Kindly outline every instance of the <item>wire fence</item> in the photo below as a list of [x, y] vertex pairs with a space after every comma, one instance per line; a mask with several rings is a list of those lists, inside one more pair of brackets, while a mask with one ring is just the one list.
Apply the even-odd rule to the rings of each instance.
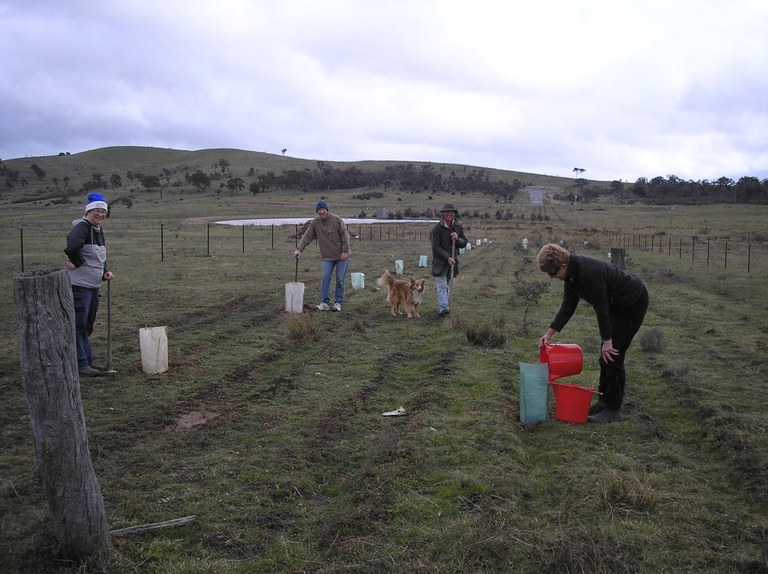
[[768, 259], [766, 243], [762, 241], [724, 239], [726, 238], [701, 238], [697, 236], [682, 237], [665, 234], [631, 234], [602, 231], [612, 246], [627, 249], [641, 249], [647, 252], [657, 253], [669, 259], [685, 260], [717, 269], [743, 271], [749, 274], [755, 271], [766, 271]]
[[[161, 262], [171, 258], [241, 253], [246, 255], [264, 250], [294, 249], [305, 225], [287, 224], [262, 226], [258, 225], [185, 225], [181, 222], [169, 223], [145, 220], [110, 221], [105, 231], [109, 245], [121, 244], [121, 249], [137, 249], [132, 244], [141, 243], [142, 257], [157, 257]], [[615, 248], [636, 249], [657, 254], [667, 260], [684, 260], [718, 269], [748, 273], [768, 271], [768, 245], [762, 241], [675, 236], [664, 234], [636, 234], [596, 230], [581, 237], [599, 242]], [[47, 222], [23, 227], [7, 222], [0, 229], [6, 249], [12, 244], [12, 233], [18, 233], [18, 265], [11, 265], [22, 272], [44, 265], [52, 260], [61, 262], [66, 236], [70, 228], [69, 224]], [[433, 223], [387, 223], [348, 224], [352, 240], [368, 242], [428, 242]], [[516, 241], [521, 231], [506, 229], [504, 233], [510, 241]]]
[[[167, 224], [162, 222], [122, 221], [110, 222], [105, 231], [107, 243], [111, 246], [117, 242], [130, 244], [134, 242], [142, 244], [141, 250], [154, 253], [162, 262], [170, 258], [240, 253], [245, 254], [266, 250], [293, 248], [297, 245], [305, 225], [242, 225], [238, 226], [217, 224], [187, 226], [177, 223]], [[48, 223], [14, 230], [18, 232], [19, 269], [22, 273], [30, 268], [45, 265], [53, 256], [58, 261], [62, 257], [69, 225], [56, 223]], [[428, 223], [404, 225], [385, 223], [381, 224], [358, 224], [348, 225], [351, 241], [384, 242], [418, 242], [429, 241], [429, 235], [433, 224]], [[0, 231], [7, 241], [12, 230], [7, 227]]]

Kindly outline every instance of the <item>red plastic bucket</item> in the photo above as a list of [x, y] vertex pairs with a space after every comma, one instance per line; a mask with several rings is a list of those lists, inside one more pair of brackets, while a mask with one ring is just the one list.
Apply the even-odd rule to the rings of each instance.
[[551, 382], [554, 390], [556, 399], [555, 408], [555, 418], [560, 421], [582, 424], [586, 424], [588, 415], [595, 389], [572, 384], [567, 384]]
[[540, 348], [540, 362], [548, 364], [550, 382], [563, 377], [577, 375], [581, 373], [583, 366], [583, 355], [580, 347], [576, 344], [546, 344]]

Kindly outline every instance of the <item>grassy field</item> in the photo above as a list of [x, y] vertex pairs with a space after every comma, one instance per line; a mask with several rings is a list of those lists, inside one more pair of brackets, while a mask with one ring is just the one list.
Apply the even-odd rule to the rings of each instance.
[[[117, 208], [106, 226], [110, 267], [117, 277], [112, 288], [114, 376], [80, 381], [91, 452], [112, 530], [195, 514], [196, 521], [183, 527], [114, 538], [110, 552], [78, 565], [59, 558], [48, 524], [21, 382], [12, 281], [21, 268], [20, 239], [23, 233], [25, 271], [61, 266], [65, 232], [80, 209], [58, 205], [0, 204], [0, 256], [8, 283], [0, 298], [3, 335], [0, 420], [3, 448], [0, 464], [0, 565], [3, 572], [147, 572], [151, 573], [354, 572], [476, 573], [487, 572], [768, 572], [768, 394], [765, 386], [768, 333], [768, 255], [759, 243], [752, 247], [752, 269], [747, 273], [744, 252], [733, 246], [727, 268], [713, 255], [710, 266], [690, 256], [645, 248], [640, 236], [658, 234], [734, 241], [765, 232], [766, 209], [754, 206], [672, 208], [548, 205], [549, 222], [463, 219], [469, 237], [482, 243], [462, 255], [450, 322], [438, 319], [434, 283], [417, 261], [429, 251], [425, 225], [383, 224], [354, 243], [350, 271], [365, 273], [366, 289], [348, 289], [343, 313], [285, 314], [285, 283], [294, 281], [293, 226], [272, 228], [207, 226], [205, 217], [310, 216], [317, 195], [287, 192], [260, 197], [217, 198], [212, 194], [147, 194], [130, 209]], [[537, 362], [536, 341], [558, 309], [561, 286], [538, 271], [520, 240], [562, 240], [579, 253], [605, 258], [620, 236], [626, 244], [632, 270], [644, 278], [651, 294], [650, 312], [628, 359], [629, 377], [624, 423], [612, 425], [572, 425], [551, 419], [534, 426], [519, 424], [519, 362]], [[397, 259], [405, 261], [405, 273], [430, 279], [420, 321], [392, 317], [374, 280]], [[585, 372], [569, 380], [587, 386], [596, 385], [598, 340], [593, 312], [583, 305], [557, 340], [582, 345]], [[145, 375], [140, 368], [139, 328], [167, 325], [171, 369], [162, 375]], [[308, 307], [319, 302], [319, 264], [316, 247], [309, 247], [298, 269]], [[500, 323], [507, 340], [501, 348], [468, 343], [468, 327]], [[451, 200], [462, 209], [494, 210], [486, 197], [432, 197], [432, 208]], [[350, 193], [326, 193], [333, 210], [348, 216], [358, 212]], [[99, 362], [106, 361], [106, 309], [103, 301], [94, 341]], [[646, 332], [662, 333], [661, 349], [646, 352], [639, 341]], [[425, 198], [393, 194], [404, 207]], [[402, 404], [405, 417], [381, 416]], [[541, 296], [528, 301], [520, 294], [540, 290]]]

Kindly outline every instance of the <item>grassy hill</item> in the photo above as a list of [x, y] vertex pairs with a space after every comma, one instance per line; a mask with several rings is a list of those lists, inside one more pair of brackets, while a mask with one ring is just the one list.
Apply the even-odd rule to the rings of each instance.
[[[199, 170], [214, 173], [226, 171], [227, 177], [239, 177], [247, 181], [255, 179], [257, 175], [269, 172], [278, 173], [289, 170], [304, 171], [317, 171], [319, 162], [342, 170], [351, 167], [364, 172], [384, 171], [387, 167], [411, 165], [417, 170], [427, 165], [443, 174], [480, 170], [492, 178], [502, 181], [520, 180], [526, 185], [537, 185], [561, 189], [573, 184], [572, 179], [464, 165], [399, 161], [326, 162], [265, 153], [232, 149], [210, 149], [195, 151], [188, 151], [143, 147], [118, 146], [97, 149], [76, 154], [5, 160], [4, 164], [10, 169], [19, 172], [27, 182], [25, 186], [16, 186], [15, 193], [5, 193], [4, 197], [17, 200], [21, 198], [34, 199], [36, 194], [50, 194], [56, 190], [64, 191], [64, 178], [69, 177], [68, 190], [77, 190], [85, 182], [89, 181], [94, 173], [102, 174], [108, 189], [110, 176], [115, 173], [121, 176], [124, 189], [134, 191], [141, 189], [139, 182], [130, 182], [126, 176], [129, 172], [160, 176], [164, 183], [181, 183], [181, 188], [192, 189], [184, 181], [184, 174]], [[34, 163], [47, 173], [44, 179], [38, 178], [30, 167]], [[227, 170], [221, 170], [220, 160], [227, 161]], [[166, 182], [165, 173], [171, 175]], [[58, 179], [58, 185], [53, 183], [54, 178]]]

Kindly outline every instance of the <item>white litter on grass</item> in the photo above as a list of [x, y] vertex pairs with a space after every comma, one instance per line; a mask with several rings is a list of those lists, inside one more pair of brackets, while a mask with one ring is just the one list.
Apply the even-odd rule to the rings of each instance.
[[399, 406], [398, 408], [392, 411], [390, 411], [382, 413], [383, 416], [401, 416], [406, 414], [406, 412], [403, 406]]

